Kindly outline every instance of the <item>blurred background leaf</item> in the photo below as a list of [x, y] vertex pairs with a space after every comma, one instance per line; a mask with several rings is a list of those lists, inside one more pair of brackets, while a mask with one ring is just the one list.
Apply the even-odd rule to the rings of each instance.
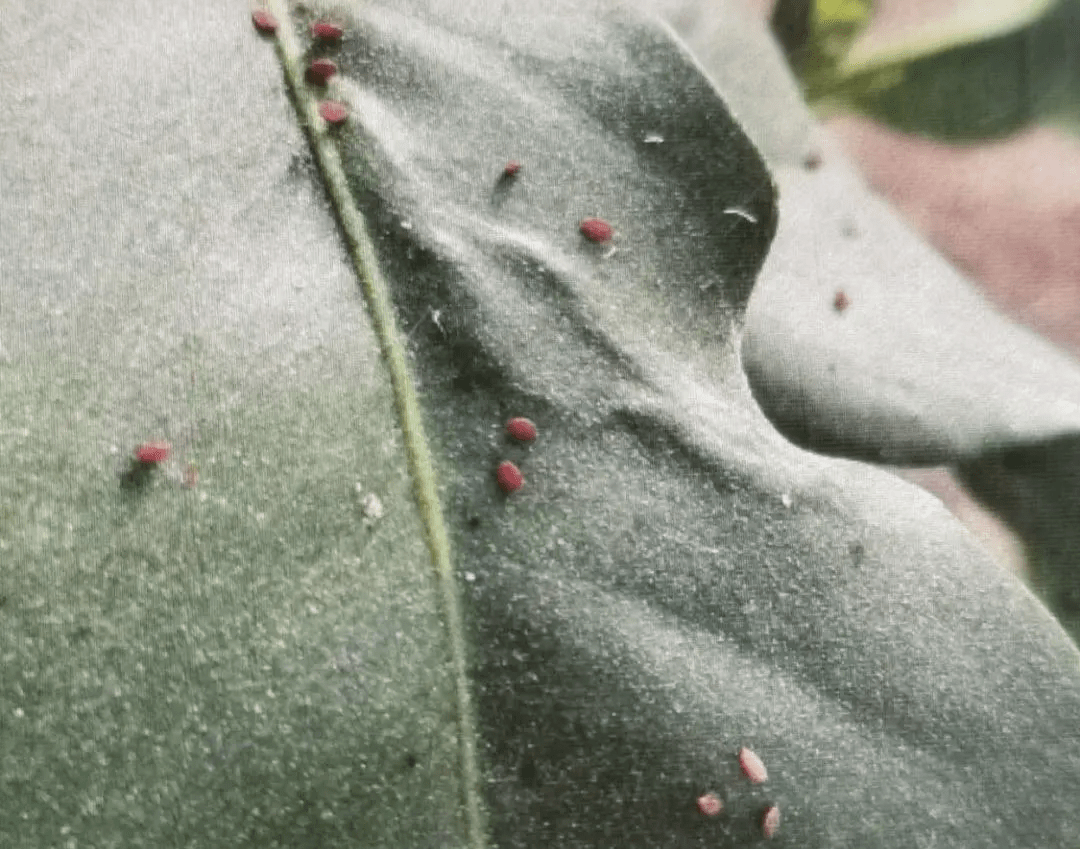
[[[773, 29], [802, 80], [810, 103], [821, 111], [856, 110], [897, 127], [949, 139], [973, 139], [1002, 136], [1040, 119], [1076, 123], [1080, 88], [1080, 5], [1074, 0], [1005, 0], [907, 4], [879, 0], [877, 4], [781, 0], [773, 10]], [[933, 8], [929, 16], [919, 16], [919, 8]]]
[[[1074, 236], [1080, 219], [1080, 145], [1074, 136], [1079, 95], [1077, 2], [876, 2], [863, 29], [840, 60], [820, 47], [850, 32], [845, 21], [826, 31], [815, 30], [815, 3], [759, 3], [760, 19], [768, 19], [826, 128], [859, 165], [871, 188], [883, 195], [983, 293], [990, 306], [1043, 334], [1067, 355], [1055, 366], [1045, 370], [1028, 357], [1010, 356], [1010, 392], [1029, 392], [1042, 380], [1060, 380], [1065, 398], [1080, 348], [1080, 248]], [[938, 493], [975, 527], [1007, 563], [1026, 574], [1076, 638], [1080, 633], [1076, 598], [1080, 588], [1080, 521], [1069, 488], [1080, 476], [1070, 437], [1074, 428], [1046, 430], [1043, 436], [1001, 433], [981, 450], [970, 443], [940, 468], [898, 468], [898, 472]], [[813, 417], [795, 414], [790, 404], [809, 387], [804, 381], [789, 383], [789, 398], [776, 386], [772, 401], [788, 404], [789, 424], [802, 429], [801, 444], [826, 442], [839, 451], [838, 432], [825, 428], [814, 441], [805, 430]], [[924, 324], [929, 329], [954, 300], [938, 290]], [[1009, 350], [1009, 334], [983, 328], [986, 350]], [[984, 394], [972, 407], [992, 410], [1002, 399]], [[834, 270], [843, 267], [828, 250], [820, 252]], [[1035, 408], [1047, 409], [1058, 402], [1049, 395]], [[896, 409], [887, 420], [896, 424], [904, 414]], [[917, 381], [927, 372], [909, 371], [909, 379]], [[961, 322], [947, 336], [964, 335]], [[925, 269], [910, 280], [926, 282]], [[777, 137], [771, 126], [760, 138]], [[1057, 462], [1046, 459], [1059, 450]]]

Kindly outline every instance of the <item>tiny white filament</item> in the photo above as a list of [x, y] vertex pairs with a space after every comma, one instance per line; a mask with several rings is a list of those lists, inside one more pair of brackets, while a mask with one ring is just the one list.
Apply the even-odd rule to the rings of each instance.
[[724, 214], [736, 215], [751, 223], [756, 224], [758, 220], [752, 214], [740, 208], [733, 207], [722, 210]]

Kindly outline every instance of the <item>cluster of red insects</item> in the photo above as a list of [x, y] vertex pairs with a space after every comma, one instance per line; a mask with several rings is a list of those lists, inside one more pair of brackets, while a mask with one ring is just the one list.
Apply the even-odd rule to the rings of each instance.
[[[328, 82], [337, 72], [336, 63], [327, 58], [317, 58], [312, 60], [305, 72], [305, 79], [309, 84], [317, 86], [326, 86]], [[343, 28], [338, 24], [328, 20], [322, 19], [312, 23], [310, 29], [311, 36], [316, 42], [326, 44], [339, 42], [344, 34]], [[326, 99], [320, 101], [318, 108], [320, 116], [330, 125], [341, 125], [348, 119], [349, 111], [347, 105], [339, 101]], [[265, 9], [257, 9], [252, 14], [253, 25], [261, 32], [268, 35], [276, 32], [280, 25], [274, 15]]]
[[[758, 755], [746, 747], [742, 747], [736, 752], [742, 774], [753, 784], [761, 784], [766, 782], [768, 777], [766, 767]], [[771, 838], [779, 830], [780, 812], [778, 805], [770, 804], [761, 814], [760, 825], [762, 833], [766, 838]], [[724, 810], [723, 802], [716, 793], [708, 792], [697, 798], [697, 808], [702, 815], [709, 817], [719, 816]]]
[[[496, 470], [496, 479], [501, 489], [508, 494], [521, 489], [524, 483], [524, 479], [520, 470], [513, 462], [506, 460], [499, 464]], [[516, 417], [509, 420], [506, 425], [506, 432], [509, 437], [521, 443], [528, 443], [534, 441], [537, 435], [536, 425], [525, 417]]]
[[[767, 781], [766, 766], [751, 749], [741, 747], [737, 754], [742, 773], [755, 785]], [[592, 242], [602, 244], [610, 242], [614, 234], [612, 226], [602, 218], [588, 217], [578, 222], [581, 236]], [[496, 468], [496, 481], [506, 495], [516, 492], [524, 486], [523, 474], [516, 464], [505, 459]], [[328, 58], [315, 58], [305, 72], [306, 82], [316, 86], [325, 86], [338, 70], [336, 64]], [[505, 433], [518, 443], [530, 443], [537, 438], [537, 428], [529, 418], [515, 417], [506, 422]], [[319, 20], [310, 25], [311, 37], [317, 41], [338, 42], [343, 36], [343, 28], [329, 21]], [[348, 106], [337, 101], [324, 100], [319, 103], [319, 114], [330, 124], [339, 125], [348, 119]], [[724, 810], [723, 802], [715, 793], [709, 792], [697, 798], [697, 808], [703, 816], [718, 817]], [[780, 812], [777, 804], [770, 804], [762, 813], [760, 825], [764, 837], [772, 837], [779, 828]], [[273, 34], [278, 28], [278, 21], [267, 10], [256, 10], [252, 16], [254, 25], [261, 33]], [[156, 463], [168, 456], [167, 443], [163, 456], [157, 447], [162, 443], [148, 443], [137, 450], [136, 455], [140, 462]], [[511, 160], [504, 166], [500, 179], [507, 181], [515, 179], [522, 167], [520, 162]], [[840, 292], [835, 305], [839, 312], [847, 306]]]

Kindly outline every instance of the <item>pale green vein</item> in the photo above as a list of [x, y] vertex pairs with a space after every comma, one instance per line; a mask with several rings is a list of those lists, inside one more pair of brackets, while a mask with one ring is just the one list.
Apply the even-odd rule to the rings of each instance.
[[372, 322], [388, 366], [421, 519], [435, 570], [456, 684], [459, 747], [467, 831], [470, 847], [481, 849], [486, 845], [486, 830], [480, 798], [480, 779], [476, 748], [476, 733], [466, 667], [464, 628], [451, 564], [449, 542], [436, 489], [434, 468], [422, 424], [418, 399], [407, 365], [402, 341], [391, 307], [387, 283], [380, 272], [376, 254], [365, 223], [354, 202], [336, 144], [326, 123], [318, 113], [318, 106], [304, 82], [301, 49], [289, 11], [279, 0], [271, 0], [268, 7], [281, 23], [275, 37], [284, 72], [339, 219], [368, 304]]

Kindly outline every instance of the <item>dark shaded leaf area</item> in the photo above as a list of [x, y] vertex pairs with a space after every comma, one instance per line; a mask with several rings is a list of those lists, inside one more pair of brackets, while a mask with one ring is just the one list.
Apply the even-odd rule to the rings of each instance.
[[[998, 570], [933, 498], [873, 468], [803, 453], [779, 438], [752, 401], [736, 352], [742, 310], [775, 228], [775, 193], [763, 163], [714, 88], [665, 27], [601, 3], [404, 2], [359, 4], [338, 56], [353, 117], [339, 139], [357, 202], [369, 223], [409, 343], [444, 486], [443, 497], [467, 604], [493, 839], [498, 847], [732, 847], [758, 844], [765, 810], [778, 804], [782, 821], [770, 845], [809, 847], [1045, 847], [1080, 845], [1080, 656], [1059, 625], [1017, 579]], [[537, 422], [540, 437], [530, 447], [508, 444], [501, 425], [519, 414]], [[736, 751], [750, 746], [768, 766], [768, 782], [752, 785], [740, 772]], [[520, 465], [525, 486], [508, 497], [495, 484], [495, 467], [506, 458]], [[608, 220], [616, 233], [610, 245], [584, 240], [577, 223], [590, 215]], [[710, 790], [724, 802], [723, 814], [705, 817], [694, 802]], [[500, 177], [508, 160], [522, 163], [513, 178]]]
[[1080, 530], [1076, 521], [1080, 513], [1080, 489], [1077, 484], [1076, 471], [1080, 466], [1080, 436], [1068, 434], [1034, 444], [1024, 444], [995, 449], [961, 462], [958, 469], [965, 484], [982, 500], [1016, 529], [1026, 545], [1032, 585], [1075, 639], [1080, 640], [1080, 571], [1075, 564], [1080, 548]]

